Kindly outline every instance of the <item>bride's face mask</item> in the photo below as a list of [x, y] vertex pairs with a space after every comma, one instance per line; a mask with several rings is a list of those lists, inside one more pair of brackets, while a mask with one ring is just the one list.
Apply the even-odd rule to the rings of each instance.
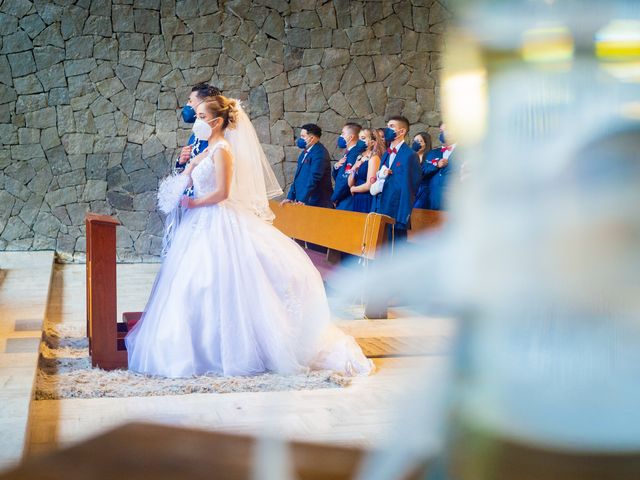
[[205, 140], [210, 138], [212, 134], [214, 128], [218, 126], [217, 124], [211, 125], [217, 118], [206, 120], [201, 118], [197, 118], [194, 123], [192, 130], [195, 136], [199, 139]]

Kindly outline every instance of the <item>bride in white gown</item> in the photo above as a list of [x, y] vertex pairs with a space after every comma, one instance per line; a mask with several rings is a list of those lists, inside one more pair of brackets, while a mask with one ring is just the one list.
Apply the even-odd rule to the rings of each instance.
[[[363, 375], [373, 372], [373, 364], [364, 355], [355, 341], [332, 324], [324, 286], [319, 273], [301, 248], [269, 223], [273, 215], [268, 208], [268, 195], [279, 189], [247, 116], [235, 101], [218, 95], [200, 104], [197, 109], [198, 119], [194, 125], [199, 138], [209, 138], [209, 147], [189, 164], [178, 181], [177, 192], [190, 184], [194, 186], [195, 198], [183, 197], [182, 204], [187, 210], [174, 234], [141, 319], [126, 336], [129, 369], [142, 373], [172, 377], [185, 377], [210, 373], [229, 376], [274, 372], [288, 374], [312, 369], [327, 369], [349, 375]], [[231, 131], [240, 122], [243, 139]]]

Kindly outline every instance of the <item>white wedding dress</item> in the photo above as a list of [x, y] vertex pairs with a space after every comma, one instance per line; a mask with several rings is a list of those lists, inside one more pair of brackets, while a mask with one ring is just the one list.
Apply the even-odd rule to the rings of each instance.
[[[125, 337], [130, 370], [169, 377], [185, 377], [210, 373], [229, 376], [275, 372], [285, 374], [300, 372], [308, 368], [327, 369], [349, 375], [364, 375], [373, 371], [373, 363], [365, 357], [355, 340], [333, 325], [321, 276], [305, 253], [296, 243], [234, 199], [232, 188], [230, 198], [218, 204], [187, 210], [178, 227], [157, 277], [142, 318]], [[215, 167], [211, 156], [217, 148], [231, 149], [225, 140], [209, 147], [210, 154], [194, 168], [191, 175], [196, 198], [215, 190]]]

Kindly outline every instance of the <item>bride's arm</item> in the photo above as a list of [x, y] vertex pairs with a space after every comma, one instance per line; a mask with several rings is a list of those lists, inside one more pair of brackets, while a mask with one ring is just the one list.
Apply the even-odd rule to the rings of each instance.
[[188, 181], [185, 188], [189, 188], [193, 185], [193, 181], [191, 177], [191, 173], [194, 167], [195, 166], [193, 162], [190, 162], [185, 168], [180, 175], [188, 177]]
[[232, 158], [230, 152], [223, 148], [221, 148], [215, 151], [212, 159], [215, 166], [216, 181], [217, 189], [202, 197], [195, 199], [189, 199], [186, 204], [186, 208], [192, 208], [216, 204], [228, 198], [231, 186], [232, 172]]
[[193, 184], [193, 181], [191, 177], [191, 173], [197, 164], [194, 157], [187, 165], [180, 174], [181, 176], [188, 177], [188, 183], [186, 184], [186, 188], [190, 188]]

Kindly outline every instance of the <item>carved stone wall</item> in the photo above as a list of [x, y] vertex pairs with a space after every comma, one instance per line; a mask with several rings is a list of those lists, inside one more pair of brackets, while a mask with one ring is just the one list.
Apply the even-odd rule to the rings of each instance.
[[155, 196], [158, 180], [168, 174], [178, 149], [187, 139], [190, 126], [182, 123], [178, 111], [195, 83], [211, 82], [228, 95], [243, 100], [282, 185], [289, 187], [299, 151], [293, 144], [299, 125], [315, 121], [324, 129], [323, 142], [332, 151], [341, 126], [350, 119], [375, 127], [384, 125], [386, 115], [403, 114], [413, 123], [412, 133], [425, 129], [434, 134], [439, 117], [438, 95], [442, 37], [449, 14], [444, 0], [380, 1], [311, 0], [275, 1], [144, 0], [114, 1], [101, 0], [55, 1], [3, 0], [0, 4], [0, 250], [56, 250], [61, 261], [83, 261], [85, 248], [84, 215], [87, 210], [118, 216], [123, 225], [118, 234], [118, 257], [123, 261], [154, 261], [161, 246], [162, 220], [156, 211]]

